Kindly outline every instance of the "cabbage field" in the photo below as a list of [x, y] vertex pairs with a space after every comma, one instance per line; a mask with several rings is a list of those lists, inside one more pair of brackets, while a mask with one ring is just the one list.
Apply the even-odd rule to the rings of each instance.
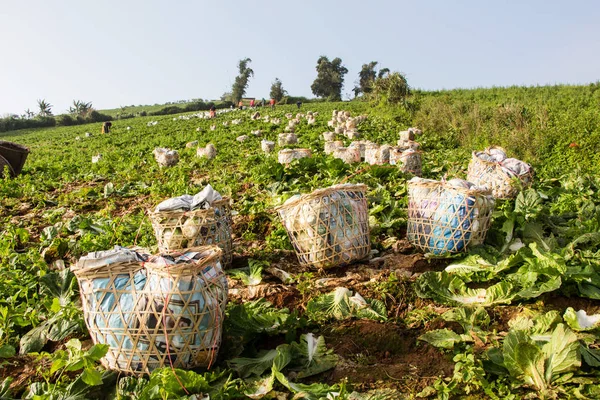
[[[589, 86], [486, 89], [415, 93], [404, 106], [375, 105], [365, 102], [317, 103], [251, 110], [232, 110], [207, 120], [202, 113], [115, 120], [110, 134], [100, 135], [101, 124], [7, 132], [0, 139], [25, 145], [32, 150], [20, 177], [0, 179], [0, 398], [59, 399], [348, 399], [460, 398], [483, 399], [560, 398], [599, 399], [600, 391], [600, 85]], [[107, 346], [93, 344], [85, 326], [77, 281], [68, 268], [88, 252], [135, 245], [157, 253], [157, 244], [147, 212], [169, 197], [197, 193], [208, 184], [230, 200], [233, 213], [233, 264], [228, 270], [229, 296], [221, 348], [211, 370], [182, 370], [166, 367], [140, 378], [105, 370], [100, 363]], [[333, 109], [367, 116], [357, 127], [362, 139], [395, 145], [400, 132], [414, 125], [424, 131], [420, 136], [423, 178], [465, 178], [472, 152], [495, 144], [504, 147], [510, 155], [530, 163], [536, 172], [533, 185], [520, 191], [514, 200], [497, 200], [485, 243], [450, 257], [425, 255], [407, 242], [407, 181], [413, 177], [393, 165], [349, 164], [324, 153], [324, 138]], [[366, 184], [372, 253], [366, 261], [326, 270], [301, 266], [275, 209], [294, 195], [341, 183]], [[295, 128], [298, 145], [276, 146], [272, 154], [261, 151], [261, 140], [277, 141], [292, 114], [318, 113], [310, 125], [304, 114]], [[283, 165], [277, 161], [277, 150], [296, 147], [312, 149], [312, 156]], [[170, 167], [159, 167], [152, 152], [157, 146], [179, 151], [179, 163]], [[198, 157], [196, 147], [215, 146], [216, 158]], [[258, 110], [262, 118], [250, 118]], [[346, 145], [352, 141], [339, 135]]]

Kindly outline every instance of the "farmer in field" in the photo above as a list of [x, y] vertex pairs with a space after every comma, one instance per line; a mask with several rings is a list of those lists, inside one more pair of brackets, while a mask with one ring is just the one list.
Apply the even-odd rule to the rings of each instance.
[[251, 99], [250, 102], [250, 107], [253, 108], [254, 108], [255, 104], [255, 100], [253, 99]]
[[216, 116], [216, 108], [214, 104], [212, 104], [210, 108], [210, 118], [215, 118]]
[[271, 109], [274, 109], [275, 107], [275, 99], [271, 98], [270, 101], [270, 105]]
[[239, 109], [242, 110], [243, 108], [243, 101], [240, 100], [238, 104]]
[[110, 132], [110, 128], [112, 127], [112, 123], [109, 121], [105, 122], [104, 122], [102, 126], [102, 134], [106, 134]]
[[302, 104], [302, 102], [301, 101], [297, 101], [297, 103], [296, 104], [298, 109], [300, 109]]

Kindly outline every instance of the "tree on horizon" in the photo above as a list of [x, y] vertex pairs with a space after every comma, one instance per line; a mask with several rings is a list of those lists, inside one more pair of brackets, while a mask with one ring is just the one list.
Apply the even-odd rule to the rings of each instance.
[[278, 102], [282, 100], [285, 95], [286, 97], [287, 91], [283, 88], [281, 80], [278, 79], [280, 78], [275, 78], [275, 81], [272, 83], [270, 91], [270, 98], [274, 99]]
[[249, 58], [246, 58], [239, 61], [238, 66], [239, 73], [235, 80], [231, 90], [231, 97], [233, 102], [237, 103], [244, 97], [250, 78], [254, 76], [254, 71], [247, 65], [253, 61]]
[[327, 56], [320, 56], [317, 62], [316, 71], [317, 69], [317, 77], [311, 86], [312, 93], [318, 97], [325, 98], [331, 101], [341, 101], [341, 96], [344, 80], [344, 75], [348, 73], [348, 69], [342, 65], [342, 60], [338, 57], [330, 61]]
[[38, 99], [37, 102], [39, 111], [38, 112], [38, 116], [48, 117], [48, 116], [53, 116], [51, 108], [53, 107], [50, 103], [45, 101], [45, 99]]

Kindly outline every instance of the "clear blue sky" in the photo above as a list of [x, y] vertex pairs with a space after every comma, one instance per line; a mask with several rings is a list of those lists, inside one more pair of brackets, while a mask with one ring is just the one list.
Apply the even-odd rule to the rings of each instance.
[[343, 93], [350, 93], [362, 64], [374, 60], [384, 67], [404, 72], [411, 86], [427, 89], [594, 82], [600, 80], [600, 1], [414, 1], [197, 1], [112, 1], [50, 1], [14, 0], [4, 2], [0, 8], [0, 41], [3, 55], [0, 59], [0, 113], [21, 113], [27, 108], [36, 109], [36, 99], [43, 98], [53, 104], [55, 113], [64, 112], [75, 98], [91, 102], [99, 109], [135, 104], [151, 104], [193, 98], [217, 98], [230, 87], [237, 72], [236, 65], [239, 58], [250, 57], [255, 74], [247, 91], [247, 96], [267, 97], [272, 80], [278, 76], [291, 95], [312, 96], [310, 86], [316, 75], [315, 67], [318, 56], [341, 57], [348, 70]]

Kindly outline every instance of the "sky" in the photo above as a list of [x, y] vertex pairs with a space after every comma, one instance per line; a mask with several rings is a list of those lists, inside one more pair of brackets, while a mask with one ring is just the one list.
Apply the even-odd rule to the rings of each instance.
[[316, 62], [319, 56], [340, 57], [349, 71], [345, 78], [343, 97], [350, 96], [362, 64], [378, 60], [379, 66], [404, 73], [412, 87], [430, 90], [517, 85], [582, 84], [600, 81], [600, 1], [515, 0], [511, 1], [432, 1], [339, 1], [317, 0], [293, 1], [197, 1], [113, 0], [91, 1], [3, 0], [0, 9], [0, 115], [11, 113], [22, 114], [27, 107], [35, 111], [37, 98], [51, 102], [55, 114], [65, 112], [74, 100], [91, 101], [96, 109], [116, 108], [120, 106], [162, 103], [192, 98], [217, 99], [230, 88], [237, 73], [237, 61], [249, 56], [254, 74], [247, 91], [247, 97], [268, 98], [271, 82], [278, 77], [290, 95], [313, 97], [310, 86], [316, 76]]

